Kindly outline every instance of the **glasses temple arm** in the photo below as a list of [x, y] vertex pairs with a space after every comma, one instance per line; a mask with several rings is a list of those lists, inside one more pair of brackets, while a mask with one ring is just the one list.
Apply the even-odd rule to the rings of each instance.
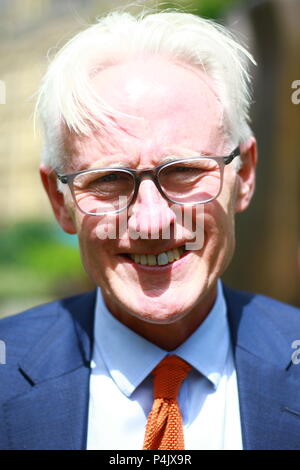
[[56, 175], [58, 179], [61, 183], [66, 184], [68, 183], [68, 176], [66, 175], [60, 175], [60, 174], [56, 172]]
[[224, 158], [224, 161], [225, 165], [230, 164], [235, 157], [240, 156], [240, 148], [238, 145], [229, 156]]

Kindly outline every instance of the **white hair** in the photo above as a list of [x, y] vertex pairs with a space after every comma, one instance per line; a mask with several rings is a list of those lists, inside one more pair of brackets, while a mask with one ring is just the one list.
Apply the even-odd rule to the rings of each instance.
[[123, 11], [116, 11], [99, 18], [97, 23], [89, 27], [72, 38], [56, 55], [43, 79], [38, 95], [36, 113], [41, 118], [44, 129], [44, 147], [42, 159], [45, 164], [53, 168], [61, 166], [65, 164], [63, 147], [64, 128], [75, 134], [88, 136], [96, 129], [100, 129], [108, 125], [114, 125], [114, 118], [121, 113], [104, 102], [91, 86], [91, 78], [99, 71], [113, 64], [140, 57], [144, 54], [167, 56], [171, 60], [181, 61], [200, 68], [205, 71], [215, 84], [217, 94], [222, 104], [224, 113], [224, 125], [230, 140], [236, 144], [243, 142], [252, 134], [249, 125], [249, 110], [251, 102], [250, 79], [248, 70], [249, 62], [255, 63], [250, 53], [234, 39], [227, 29], [212, 21], [187, 13], [167, 10], [163, 12], [155, 13], [145, 11], [135, 16]]

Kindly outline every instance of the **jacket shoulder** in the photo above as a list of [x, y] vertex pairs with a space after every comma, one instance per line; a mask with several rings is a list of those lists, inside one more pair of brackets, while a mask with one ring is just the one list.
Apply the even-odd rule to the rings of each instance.
[[224, 286], [224, 293], [226, 298], [230, 304], [235, 304], [238, 306], [245, 305], [249, 305], [259, 307], [268, 312], [275, 314], [283, 311], [289, 314], [294, 315], [300, 315], [300, 308], [291, 305], [277, 300], [273, 298], [261, 294], [253, 293], [245, 291], [233, 289], [227, 286]]
[[239, 325], [243, 324], [249, 328], [255, 323], [262, 331], [272, 326], [279, 333], [287, 338], [294, 338], [297, 331], [300, 331], [300, 309], [296, 307], [264, 295], [237, 290], [224, 286], [224, 294], [228, 309], [228, 313], [230, 321], [233, 326], [233, 330], [237, 332]]
[[72, 316], [72, 312], [76, 309], [76, 305], [79, 305], [94, 296], [94, 292], [89, 292], [61, 299], [52, 302], [40, 305], [34, 307], [19, 313], [0, 319], [0, 340], [6, 345], [6, 350], [10, 357], [10, 363], [17, 363], [19, 358], [23, 356], [32, 346], [38, 342], [42, 334], [50, 329], [53, 324], [62, 316]]

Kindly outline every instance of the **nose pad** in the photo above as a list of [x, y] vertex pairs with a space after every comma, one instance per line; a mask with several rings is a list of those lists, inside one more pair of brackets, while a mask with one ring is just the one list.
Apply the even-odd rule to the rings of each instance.
[[136, 200], [130, 207], [128, 211], [129, 218], [128, 221], [128, 226], [131, 237], [134, 239], [140, 238], [145, 239], [158, 239], [162, 238], [166, 239], [170, 238], [171, 227], [175, 222], [175, 214], [172, 210], [167, 200], [162, 196], [152, 180], [148, 179], [144, 179], [140, 185], [138, 194]]

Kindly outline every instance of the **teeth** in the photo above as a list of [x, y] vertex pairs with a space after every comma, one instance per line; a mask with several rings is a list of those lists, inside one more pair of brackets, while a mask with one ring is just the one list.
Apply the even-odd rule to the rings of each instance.
[[157, 264], [156, 256], [151, 254], [149, 255], [147, 255], [148, 261], [148, 265], [153, 266]]
[[159, 265], [164, 265], [168, 264], [169, 260], [168, 262], [168, 257], [166, 253], [164, 252], [162, 253], [160, 253], [157, 257], [158, 266]]
[[141, 255], [140, 258], [140, 264], [146, 265], [147, 263], [147, 255]]
[[130, 258], [136, 263], [144, 265], [154, 266], [157, 265], [162, 266], [172, 262], [179, 259], [185, 251], [184, 247], [180, 247], [175, 249], [167, 251], [168, 252], [163, 252], [156, 256], [152, 254], [141, 254], [143, 255], [135, 254], [130, 254]]
[[136, 254], [133, 255], [133, 259], [136, 263], [140, 263], [140, 255]]

